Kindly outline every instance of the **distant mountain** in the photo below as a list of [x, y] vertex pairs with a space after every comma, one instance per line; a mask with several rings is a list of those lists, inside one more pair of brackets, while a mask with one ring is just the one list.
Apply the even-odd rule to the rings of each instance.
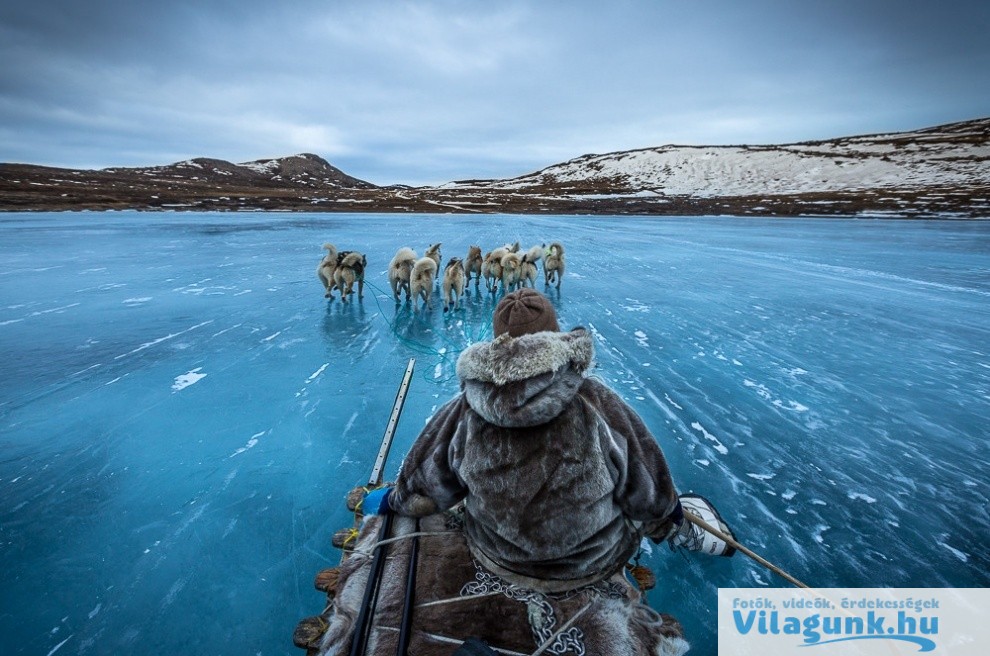
[[180, 162], [166, 166], [134, 169], [103, 169], [107, 173], [130, 173], [154, 176], [170, 176], [174, 178], [208, 179], [218, 183], [281, 186], [285, 183], [302, 186], [323, 188], [372, 189], [375, 185], [348, 175], [315, 154], [304, 153], [281, 158], [259, 160], [238, 164], [216, 159], [198, 158]]
[[78, 171], [18, 164], [0, 164], [0, 210], [135, 209], [349, 211], [400, 212], [488, 212], [570, 214], [576, 213], [670, 215], [855, 216], [990, 218], [990, 117], [907, 132], [867, 135], [781, 145], [691, 146], [672, 145], [604, 154], [590, 154], [511, 179], [457, 181], [436, 187], [378, 186], [348, 175], [313, 153], [237, 164], [201, 157], [165, 166]]

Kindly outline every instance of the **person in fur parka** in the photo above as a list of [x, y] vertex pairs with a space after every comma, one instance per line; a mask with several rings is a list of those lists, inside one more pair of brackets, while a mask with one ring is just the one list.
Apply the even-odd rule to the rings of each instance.
[[493, 320], [494, 341], [471, 345], [456, 362], [461, 392], [433, 415], [409, 451], [385, 503], [398, 514], [423, 517], [449, 508], [464, 500], [465, 532], [472, 555], [485, 567], [510, 582], [544, 592], [560, 592], [612, 577], [635, 554], [644, 535], [659, 541], [670, 537], [683, 518], [677, 492], [661, 449], [638, 415], [602, 382], [589, 375], [594, 353], [592, 337], [583, 327], [560, 333], [553, 307], [543, 295], [529, 288], [507, 295], [496, 308]]

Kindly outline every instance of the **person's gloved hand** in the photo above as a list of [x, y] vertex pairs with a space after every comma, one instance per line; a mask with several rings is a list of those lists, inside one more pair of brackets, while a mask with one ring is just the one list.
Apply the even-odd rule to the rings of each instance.
[[362, 505], [364, 514], [385, 514], [391, 510], [389, 503], [389, 497], [392, 491], [392, 487], [383, 487], [370, 491], [364, 498]]

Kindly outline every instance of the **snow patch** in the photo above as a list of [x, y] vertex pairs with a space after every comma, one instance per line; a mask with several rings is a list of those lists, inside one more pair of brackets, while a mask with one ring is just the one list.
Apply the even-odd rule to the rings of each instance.
[[257, 445], [259, 441], [259, 438], [266, 433], [263, 431], [254, 434], [243, 447], [238, 448], [235, 452], [230, 455], [229, 458], [232, 458], [242, 453], [243, 453]]
[[721, 455], [728, 455], [728, 450], [715, 436], [710, 433], [698, 422], [692, 422], [691, 427], [700, 432], [704, 438], [714, 443], [714, 447]]
[[962, 562], [968, 562], [969, 556], [965, 553], [959, 550], [954, 548], [942, 541], [937, 541], [937, 545], [938, 544], [948, 550], [957, 558]]
[[322, 374], [329, 365], [329, 363], [324, 363], [321, 367], [308, 378], [305, 381], [307, 384], [313, 381]]
[[172, 387], [173, 392], [181, 391], [183, 389], [198, 382], [209, 374], [199, 374], [203, 367], [199, 367], [179, 376], [176, 377]]

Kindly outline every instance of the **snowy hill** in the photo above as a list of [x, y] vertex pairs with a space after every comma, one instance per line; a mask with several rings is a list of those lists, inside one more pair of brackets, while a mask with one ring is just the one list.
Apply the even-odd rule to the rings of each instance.
[[598, 155], [587, 155], [509, 180], [454, 182], [451, 187], [523, 191], [534, 190], [574, 193], [648, 193], [709, 198], [722, 197], [861, 191], [876, 189], [990, 184], [990, 118], [910, 132], [864, 136], [773, 146], [666, 146]]

